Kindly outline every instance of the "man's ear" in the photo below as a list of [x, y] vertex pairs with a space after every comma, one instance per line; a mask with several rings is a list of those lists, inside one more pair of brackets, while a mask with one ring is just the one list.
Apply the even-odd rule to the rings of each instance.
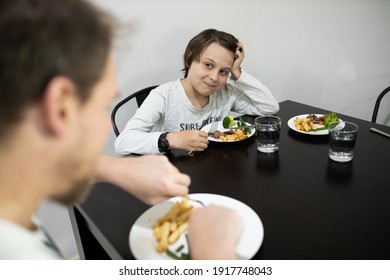
[[75, 95], [75, 88], [74, 84], [71, 80], [63, 76], [59, 76], [52, 79], [48, 84], [45, 90], [43, 97], [43, 102], [42, 104], [44, 121], [47, 131], [51, 134], [57, 136], [63, 135], [67, 128], [75, 113], [78, 106], [77, 99]]

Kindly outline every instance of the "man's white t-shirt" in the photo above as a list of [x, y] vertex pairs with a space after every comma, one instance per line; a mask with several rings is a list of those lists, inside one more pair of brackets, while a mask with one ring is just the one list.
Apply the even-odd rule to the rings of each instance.
[[38, 224], [36, 230], [32, 231], [10, 221], [0, 219], [0, 259], [5, 260], [58, 260], [63, 258], [57, 248], [39, 225]]

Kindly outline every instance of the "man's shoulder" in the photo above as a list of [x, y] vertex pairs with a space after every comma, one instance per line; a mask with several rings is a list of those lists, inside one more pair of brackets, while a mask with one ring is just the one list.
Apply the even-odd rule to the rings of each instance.
[[44, 260], [49, 259], [61, 259], [61, 256], [56, 251], [45, 244], [45, 235], [41, 230], [31, 231], [20, 226], [12, 222], [6, 220], [0, 219], [0, 259], [7, 260], [25, 259], [23, 260], [38, 259]]

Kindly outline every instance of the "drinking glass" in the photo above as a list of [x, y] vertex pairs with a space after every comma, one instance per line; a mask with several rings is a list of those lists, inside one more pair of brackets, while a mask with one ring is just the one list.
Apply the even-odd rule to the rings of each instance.
[[257, 146], [258, 151], [265, 153], [271, 153], [276, 152], [279, 148], [279, 144], [281, 125], [281, 119], [276, 116], [260, 116], [255, 119], [256, 134], [256, 138]]
[[328, 127], [329, 131], [329, 157], [333, 160], [339, 162], [347, 162], [353, 160], [353, 153], [356, 142], [358, 131], [358, 126], [351, 122], [337, 121], [339, 122], [334, 122], [330, 123]]

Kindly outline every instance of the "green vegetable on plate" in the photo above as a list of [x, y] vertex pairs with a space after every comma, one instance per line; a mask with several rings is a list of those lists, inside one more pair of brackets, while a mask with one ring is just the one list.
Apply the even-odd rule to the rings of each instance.
[[339, 118], [336, 113], [332, 112], [330, 114], [326, 115], [325, 119], [324, 120], [324, 126], [327, 127], [328, 127], [331, 122], [335, 122], [339, 121]]
[[188, 260], [190, 259], [190, 255], [187, 253], [182, 253], [179, 255], [176, 254], [168, 249], [167, 248], [166, 254], [171, 258], [175, 260]]
[[226, 116], [223, 120], [222, 122], [223, 126], [225, 129], [230, 128], [237, 124], [237, 122], [235, 121], [233, 116]]
[[[237, 126], [246, 126], [247, 124], [241, 117], [240, 115], [239, 120], [239, 122], [237, 122]], [[249, 128], [245, 128], [244, 130], [244, 134], [247, 135], [251, 133], [251, 129]]]
[[[241, 118], [241, 116], [240, 115], [239, 120], [235, 121], [233, 116], [227, 116], [223, 119], [222, 124], [225, 129], [232, 128], [236, 125], [239, 126], [245, 126], [247, 125], [245, 121]], [[251, 133], [251, 129], [247, 128], [244, 129], [244, 134], [246, 134], [246, 135]]]
[[324, 127], [320, 127], [315, 129], [311, 129], [308, 131], [314, 131], [327, 130], [330, 123], [334, 122], [338, 122], [339, 120], [339, 118], [337, 114], [333, 112], [329, 113], [330, 114], [325, 115], [324, 120]]
[[189, 249], [189, 247], [188, 234], [185, 235], [187, 247], [188, 249], [188, 253], [183, 253], [182, 250], [183, 250], [185, 246], [183, 244], [181, 245], [173, 252], [168, 249], [167, 248], [166, 255], [175, 260], [189, 260], [191, 259], [191, 255]]

